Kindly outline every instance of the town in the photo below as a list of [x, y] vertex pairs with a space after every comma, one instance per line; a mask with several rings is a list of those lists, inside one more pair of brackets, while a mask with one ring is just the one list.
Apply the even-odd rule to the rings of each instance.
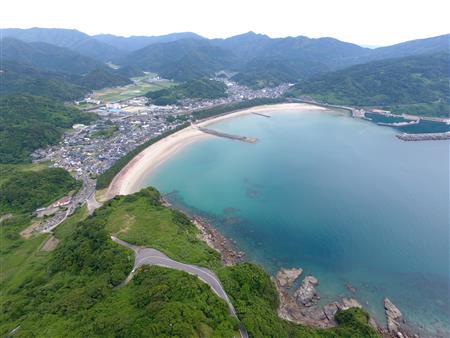
[[289, 88], [290, 84], [285, 84], [272, 88], [252, 89], [229, 80], [218, 77], [214, 80], [223, 81], [227, 86], [227, 97], [209, 100], [201, 99], [183, 99], [176, 105], [160, 106], [152, 105], [146, 97], [141, 96], [114, 102], [103, 102], [94, 100], [91, 96], [86, 97], [84, 101], [96, 105], [86, 111], [97, 114], [98, 118], [95, 122], [89, 125], [75, 124], [71, 130], [67, 131], [59, 144], [43, 149], [37, 150], [31, 155], [33, 162], [52, 162], [51, 166], [63, 168], [69, 172], [77, 179], [83, 182], [82, 188], [62, 207], [50, 218], [46, 219], [34, 230], [46, 232], [50, 231], [62, 222], [75, 211], [76, 207], [87, 201], [90, 212], [96, 204], [95, 197], [95, 178], [107, 170], [119, 159], [138, 146], [149, 140], [192, 120], [192, 112], [221, 105], [234, 103], [257, 98], [278, 98], [284, 95]]

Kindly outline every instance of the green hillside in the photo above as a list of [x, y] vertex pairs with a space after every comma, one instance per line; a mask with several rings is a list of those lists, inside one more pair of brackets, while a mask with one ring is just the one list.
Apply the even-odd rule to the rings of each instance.
[[77, 80], [83, 87], [93, 90], [101, 89], [107, 87], [124, 86], [133, 82], [128, 78], [118, 74], [115, 71], [104, 68], [100, 68], [94, 70]]
[[[48, 239], [48, 235], [36, 235], [26, 240], [19, 236], [7, 238], [1, 233], [3, 243], [1, 261], [6, 268], [0, 279], [1, 295], [0, 331], [3, 336], [20, 325], [15, 336], [46, 336], [57, 337], [67, 335], [74, 337], [98, 336], [113, 337], [230, 337], [237, 336], [238, 322], [229, 315], [227, 305], [204, 283], [193, 275], [155, 266], [141, 268], [129, 284], [118, 287], [132, 269], [133, 253], [111, 241], [110, 234], [115, 233], [118, 237], [140, 245], [156, 247], [174, 259], [212, 268], [218, 275], [236, 307], [237, 312], [251, 337], [377, 337], [376, 332], [367, 324], [367, 314], [356, 308], [337, 313], [338, 327], [326, 330], [314, 329], [281, 320], [276, 313], [278, 301], [274, 284], [269, 277], [261, 268], [249, 263], [228, 267], [221, 265], [219, 255], [198, 238], [197, 228], [182, 214], [161, 206], [159, 193], [154, 188], [147, 188], [133, 195], [117, 197], [98, 210], [90, 218], [82, 208], [56, 229], [55, 236], [60, 242], [54, 251], [46, 252], [40, 250], [41, 245]], [[8, 226], [9, 232], [21, 230], [21, 226], [8, 219], [4, 225]], [[15, 269], [10, 269], [15, 261]]]
[[204, 79], [193, 80], [173, 87], [156, 91], [147, 92], [146, 97], [151, 99], [153, 104], [159, 105], [176, 104], [181, 99], [191, 98], [194, 99], [212, 99], [226, 97], [227, 86], [222, 82], [204, 78]]
[[89, 57], [81, 55], [69, 49], [42, 42], [26, 42], [11, 38], [2, 38], [0, 42], [2, 45], [2, 60], [7, 60], [30, 65], [48, 71], [61, 72], [82, 75], [90, 71], [103, 66], [102, 63]]
[[18, 96], [0, 96], [0, 163], [21, 163], [29, 161], [29, 155], [36, 149], [57, 143], [60, 139], [65, 128], [71, 128], [74, 123], [88, 123], [94, 119], [93, 114], [83, 113], [77, 109], [67, 107], [50, 99], [36, 96], [16, 95]]
[[74, 29], [46, 28], [36, 28], [24, 29], [10, 28], [0, 29], [0, 32], [3, 37], [9, 37], [21, 40], [27, 42], [41, 42], [69, 49], [79, 54], [102, 61], [109, 61], [123, 55], [123, 52], [119, 49], [107, 43], [104, 43], [93, 37]]
[[352, 67], [316, 78], [300, 82], [295, 86], [293, 94], [297, 96], [310, 96], [320, 101], [329, 103], [360, 106], [401, 107], [401, 112], [417, 113], [426, 115], [449, 116], [449, 74], [448, 70], [449, 60], [449, 53], [439, 53], [432, 55], [425, 55], [378, 61]]
[[45, 206], [71, 191], [79, 188], [80, 184], [66, 171], [60, 168], [46, 168], [38, 170], [22, 170], [22, 166], [18, 165], [0, 165], [0, 174], [7, 179], [0, 183], [0, 216], [6, 213], [29, 213], [40, 207]]
[[235, 59], [233, 54], [221, 48], [211, 45], [207, 40], [199, 39], [182, 39], [176, 41], [164, 43], [157, 43], [138, 50], [128, 55], [122, 60], [122, 64], [132, 66], [136, 66], [146, 71], [151, 71], [157, 73], [164, 78], [180, 81], [186, 81], [203, 77], [208, 76], [221, 69], [230, 67]]
[[1, 67], [0, 79], [2, 83], [1, 90], [2, 95], [10, 95], [15, 94], [28, 95], [43, 96], [63, 101], [72, 100], [82, 98], [85, 94], [89, 92], [88, 88], [83, 87], [79, 84], [73, 83], [72, 77], [67, 75], [48, 71], [44, 71], [26, 64], [21, 64], [10, 61], [4, 61]]

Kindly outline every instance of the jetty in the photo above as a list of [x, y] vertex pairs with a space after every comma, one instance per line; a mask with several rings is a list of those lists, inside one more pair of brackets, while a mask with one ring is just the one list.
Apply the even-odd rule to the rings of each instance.
[[199, 130], [205, 133], [224, 138], [233, 139], [231, 140], [236, 140], [248, 143], [256, 143], [257, 139], [255, 138], [237, 135], [222, 132], [202, 127], [197, 127]]
[[264, 114], [256, 112], [252, 112], [252, 114], [268, 118], [272, 118], [270, 117], [272, 116]]

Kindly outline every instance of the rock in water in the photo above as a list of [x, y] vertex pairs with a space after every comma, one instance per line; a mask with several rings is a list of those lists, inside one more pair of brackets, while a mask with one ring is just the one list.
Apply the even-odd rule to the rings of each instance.
[[282, 287], [286, 288], [290, 288], [297, 278], [302, 274], [303, 270], [304, 269], [298, 268], [295, 268], [291, 269], [283, 269], [278, 272], [276, 276], [276, 280], [279, 286]]
[[385, 298], [384, 303], [385, 313], [387, 321], [387, 325], [389, 332], [393, 333], [397, 333], [399, 329], [399, 322], [403, 320], [403, 316], [399, 309], [391, 302], [389, 298]]
[[298, 290], [294, 294], [295, 299], [296, 297], [297, 302], [302, 304], [304, 306], [309, 307], [317, 303], [320, 298], [316, 291], [315, 286], [319, 284], [319, 281], [315, 277], [311, 276], [306, 276], [302, 282]]

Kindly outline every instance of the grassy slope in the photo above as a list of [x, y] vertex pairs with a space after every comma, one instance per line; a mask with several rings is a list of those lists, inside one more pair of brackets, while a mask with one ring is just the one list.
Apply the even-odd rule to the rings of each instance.
[[236, 335], [236, 321], [228, 315], [226, 305], [206, 285], [196, 278], [185, 273], [157, 267], [147, 267], [141, 270], [131, 283], [121, 288], [113, 288], [131, 270], [132, 254], [109, 240], [109, 232], [116, 232], [120, 238], [136, 243], [157, 247], [173, 258], [215, 268], [220, 277], [250, 335], [254, 337], [370, 337], [374, 333], [368, 328], [366, 315], [361, 310], [348, 310], [339, 315], [342, 319], [340, 327], [330, 330], [319, 330], [291, 324], [279, 319], [276, 314], [277, 299], [275, 289], [268, 275], [260, 268], [252, 264], [244, 264], [230, 268], [220, 266], [219, 257], [196, 238], [197, 231], [186, 218], [159, 205], [159, 195], [155, 190], [147, 189], [137, 194], [118, 198], [95, 212], [94, 217], [87, 217], [86, 209], [80, 209], [56, 230], [56, 236], [61, 241], [56, 250], [50, 253], [43, 253], [36, 250], [46, 237], [42, 235], [35, 237], [35, 249], [11, 278], [2, 283], [0, 326], [2, 335], [21, 324], [16, 336], [22, 337], [35, 336], [107, 336], [126, 337], [135, 336], [164, 337], [168, 336], [229, 337]]
[[193, 224], [182, 214], [153, 203], [149, 203], [150, 198], [159, 201], [159, 193], [152, 190], [145, 190], [131, 196], [119, 197], [111, 201], [108, 208], [104, 208], [96, 212], [96, 216], [105, 220], [107, 229], [110, 233], [114, 233], [117, 237], [134, 244], [150, 247], [164, 251], [170, 257], [176, 260], [188, 263], [196, 264], [215, 269], [220, 267], [220, 257], [218, 253], [208, 247], [197, 238], [197, 230]]

